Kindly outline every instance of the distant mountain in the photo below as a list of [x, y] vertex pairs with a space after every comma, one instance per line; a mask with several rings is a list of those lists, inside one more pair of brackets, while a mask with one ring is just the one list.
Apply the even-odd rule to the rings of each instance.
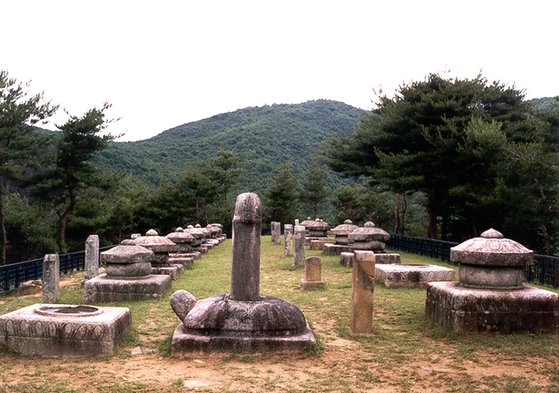
[[184, 170], [195, 165], [197, 161], [213, 158], [220, 149], [232, 150], [244, 158], [243, 165], [237, 191], [251, 191], [262, 192], [267, 186], [267, 182], [277, 164], [288, 162], [293, 162], [295, 174], [305, 173], [309, 160], [314, 156], [323, 140], [332, 135], [350, 135], [358, 126], [365, 111], [340, 102], [325, 100], [318, 100], [297, 104], [276, 104], [269, 106], [244, 108], [233, 112], [220, 114], [207, 119], [177, 126], [147, 140], [132, 142], [114, 142], [96, 157], [95, 161], [102, 169], [128, 172], [138, 176], [150, 184], [157, 184], [165, 178], [170, 181], [177, 179]]
[[549, 97], [537, 98], [526, 101], [535, 106], [536, 109], [540, 111], [559, 112], [559, 96], [554, 97]]

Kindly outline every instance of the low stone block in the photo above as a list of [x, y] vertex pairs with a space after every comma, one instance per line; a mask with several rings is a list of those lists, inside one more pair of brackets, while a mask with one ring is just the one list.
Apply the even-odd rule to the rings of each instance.
[[184, 270], [184, 266], [181, 264], [170, 264], [166, 266], [164, 266], [152, 265], [151, 272], [152, 275], [169, 275], [174, 280], [176, 280]]
[[553, 292], [533, 287], [527, 286], [514, 290], [501, 290], [466, 288], [461, 286], [458, 282], [434, 282], [427, 284], [426, 312], [432, 320], [447, 328], [456, 332], [498, 332], [502, 333], [547, 332], [559, 332], [559, 295]]
[[347, 267], [351, 267], [353, 265], [354, 253], [352, 252], [341, 252], [340, 255], [340, 264]]
[[103, 274], [85, 282], [84, 287], [84, 303], [91, 303], [136, 300], [145, 300], [160, 299], [171, 286], [171, 276], [167, 275], [152, 275], [131, 279], [121, 278], [123, 279], [110, 278]]
[[305, 239], [305, 243], [310, 245], [310, 249], [313, 250], [323, 250], [323, 247], [325, 244], [334, 243], [334, 239], [325, 237], [323, 238], [307, 238]]
[[345, 245], [328, 243], [324, 244], [322, 249], [324, 254], [330, 256], [335, 255], [339, 255], [343, 252], [348, 252], [352, 253], [353, 251], [353, 247], [349, 245]]
[[381, 264], [375, 266], [375, 277], [378, 282], [383, 282], [386, 287], [391, 288], [395, 288], [399, 287], [406, 288], [423, 288], [427, 286], [427, 283], [437, 281], [455, 281], [455, 273], [453, 269], [432, 265], [408, 264], [410, 265], [394, 264]]
[[129, 308], [115, 307], [102, 307], [50, 304], [35, 304], [4, 315], [0, 316], [0, 342], [12, 350], [23, 355], [55, 356], [86, 356], [111, 355], [116, 347], [122, 342], [131, 325], [131, 314]]
[[400, 254], [394, 253], [375, 253], [375, 263], [378, 264], [399, 264], [401, 263], [401, 259]]

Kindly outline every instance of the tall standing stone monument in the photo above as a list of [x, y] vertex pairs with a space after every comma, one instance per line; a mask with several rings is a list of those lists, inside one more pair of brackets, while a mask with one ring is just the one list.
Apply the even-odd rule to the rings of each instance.
[[282, 299], [260, 295], [260, 255], [261, 209], [259, 197], [253, 193], [245, 193], [238, 196], [233, 221], [233, 245], [231, 279], [231, 293], [212, 297], [197, 301], [195, 297], [186, 290], [175, 291], [170, 300], [171, 306], [182, 322], [175, 330], [172, 341], [172, 350], [174, 354], [198, 350], [241, 350], [248, 351], [269, 350], [304, 349], [316, 341], [302, 313], [295, 305]]
[[84, 276], [84, 280], [88, 280], [93, 278], [98, 275], [99, 267], [99, 235], [89, 235], [85, 243], [85, 261]]
[[305, 234], [306, 228], [301, 225], [296, 225], [294, 228], [294, 267], [303, 267], [305, 258]]
[[271, 235], [272, 241], [276, 244], [280, 244], [281, 242], [281, 222], [272, 221], [271, 224]]
[[360, 335], [369, 335], [373, 333], [372, 325], [373, 315], [373, 299], [374, 283], [375, 257], [373, 251], [355, 251], [353, 266], [352, 297], [352, 316], [350, 333]]
[[292, 257], [293, 255], [293, 225], [291, 224], [285, 224], [284, 227], [284, 256], [288, 257]]
[[59, 258], [58, 254], [45, 254], [43, 262], [43, 274], [42, 278], [43, 284], [43, 290], [42, 299], [43, 303], [54, 303], [58, 300], [59, 294], [60, 272], [60, 267]]

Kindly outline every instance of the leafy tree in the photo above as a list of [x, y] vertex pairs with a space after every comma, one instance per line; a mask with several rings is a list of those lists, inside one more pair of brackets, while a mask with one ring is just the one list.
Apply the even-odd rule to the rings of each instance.
[[309, 215], [312, 217], [319, 217], [319, 211], [321, 206], [325, 201], [329, 194], [326, 185], [326, 173], [320, 166], [316, 159], [310, 162], [308, 170], [306, 174], [300, 196], [300, 200], [308, 207], [309, 211], [304, 215]]
[[67, 253], [66, 234], [69, 221], [75, 213], [81, 193], [89, 186], [99, 183], [100, 179], [95, 169], [89, 162], [95, 153], [105, 148], [116, 136], [109, 134], [100, 135], [111, 121], [105, 118], [105, 111], [109, 109], [110, 105], [106, 103], [100, 108], [89, 109], [82, 117], [70, 116], [69, 120], [58, 128], [62, 131], [54, 153], [54, 164], [41, 174], [40, 181], [34, 188], [36, 195], [51, 202], [58, 217], [58, 246], [61, 253]]
[[[473, 79], [446, 79], [432, 73], [423, 81], [401, 86], [394, 97], [381, 96], [375, 114], [363, 121], [361, 127], [348, 141], [335, 137], [326, 148], [326, 157], [329, 165], [335, 170], [351, 175], [364, 175], [374, 184], [384, 184], [397, 193], [421, 191], [425, 194], [429, 220], [428, 237], [437, 237], [440, 232], [443, 238], [462, 239], [482, 231], [488, 222], [503, 223], [505, 215], [515, 214], [512, 209], [504, 213], [494, 207], [502, 205], [494, 191], [499, 183], [512, 185], [499, 162], [510, 162], [510, 155], [505, 154], [508, 146], [539, 141], [545, 145], [555, 131], [553, 123], [536, 114], [530, 104], [523, 101], [523, 93], [498, 82], [490, 83], [480, 75]], [[515, 194], [521, 190], [508, 188]]]
[[293, 174], [292, 166], [288, 164], [279, 164], [276, 169], [276, 173], [271, 182], [264, 195], [265, 206], [265, 215], [269, 221], [277, 221], [285, 223], [292, 222], [295, 218], [297, 214], [298, 206], [297, 202], [299, 193], [297, 186], [296, 180]]
[[4, 199], [7, 194], [8, 186], [17, 183], [24, 173], [24, 169], [31, 167], [36, 160], [44, 140], [38, 136], [32, 126], [48, 118], [56, 111], [58, 107], [45, 100], [43, 92], [32, 96], [28, 91], [29, 85], [18, 82], [9, 76], [7, 71], [0, 70], [0, 240], [1, 244], [0, 259], [0, 265], [6, 263], [6, 255], [8, 247], [8, 238], [5, 223], [5, 204]]

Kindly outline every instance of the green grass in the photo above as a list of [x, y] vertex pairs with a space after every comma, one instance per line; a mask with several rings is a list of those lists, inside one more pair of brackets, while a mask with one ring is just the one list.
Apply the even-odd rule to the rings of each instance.
[[[340, 265], [337, 256], [323, 256], [320, 251], [306, 250], [306, 256], [321, 256], [323, 277], [326, 283], [325, 290], [301, 291], [299, 285], [304, 269], [292, 267], [292, 259], [283, 257], [283, 245], [274, 245], [268, 237], [262, 237], [261, 258], [261, 295], [281, 297], [294, 303], [303, 311], [317, 337], [317, 343], [307, 352], [299, 355], [266, 353], [246, 354], [191, 354], [184, 359], [171, 357], [171, 335], [179, 322], [168, 302], [168, 298], [175, 290], [186, 289], [199, 299], [228, 292], [230, 280], [231, 240], [213, 249], [173, 282], [171, 289], [162, 300], [111, 303], [103, 305], [130, 307], [133, 318], [132, 329], [113, 358], [89, 359], [55, 359], [25, 358], [0, 348], [0, 392], [183, 392], [183, 375], [191, 375], [194, 380], [200, 368], [208, 372], [217, 372], [224, 382], [215, 391], [291, 391], [296, 392], [333, 391], [365, 391], [379, 385], [388, 391], [403, 392], [421, 391], [476, 392], [559, 392], [559, 334], [460, 334], [450, 332], [431, 322], [425, 315], [425, 289], [389, 289], [378, 283], [374, 290], [373, 337], [351, 337], [348, 333], [351, 311], [351, 269]], [[146, 378], [134, 381], [132, 370], [127, 383], [120, 380], [120, 366], [136, 360], [129, 353], [136, 346], [141, 347], [150, 366], [167, 379], [167, 383]], [[0, 297], [0, 315], [41, 301], [40, 297]], [[47, 385], [41, 382], [49, 375], [77, 374], [90, 383], [73, 383], [71, 379]], [[61, 303], [81, 303], [83, 289], [76, 287], [61, 291]], [[402, 263], [429, 263], [456, 268], [442, 262], [401, 252]], [[494, 375], [484, 375], [497, 364], [505, 368]], [[102, 369], [116, 380], [100, 377], [97, 369]], [[176, 367], [180, 374], [169, 372], [166, 367]], [[18, 370], [17, 379], [13, 375], [13, 370]]]

